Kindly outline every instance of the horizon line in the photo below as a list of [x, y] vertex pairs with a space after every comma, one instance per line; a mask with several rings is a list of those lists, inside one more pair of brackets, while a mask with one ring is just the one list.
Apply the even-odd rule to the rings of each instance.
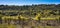
[[[12, 5], [23, 6], [24, 4], [1, 4], [0, 5]], [[24, 5], [42, 5], [40, 4], [26, 4]], [[60, 4], [59, 2], [58, 4], [54, 4], [56, 5]], [[51, 4], [47, 4], [45, 5], [49, 5]]]

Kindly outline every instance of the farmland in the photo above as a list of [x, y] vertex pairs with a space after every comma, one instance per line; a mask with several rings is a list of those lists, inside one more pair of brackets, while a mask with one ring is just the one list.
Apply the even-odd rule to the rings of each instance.
[[39, 5], [31, 5], [17, 6], [12, 6], [4, 5], [0, 5], [0, 28], [60, 28], [60, 4], [57, 5], [53, 4], [49, 5], [43, 4]]

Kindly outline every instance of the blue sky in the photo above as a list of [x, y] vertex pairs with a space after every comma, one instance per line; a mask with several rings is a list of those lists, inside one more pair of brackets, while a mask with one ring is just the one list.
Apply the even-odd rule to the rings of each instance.
[[60, 0], [0, 0], [0, 6], [1, 4], [8, 5], [26, 5], [37, 4], [60, 4]]

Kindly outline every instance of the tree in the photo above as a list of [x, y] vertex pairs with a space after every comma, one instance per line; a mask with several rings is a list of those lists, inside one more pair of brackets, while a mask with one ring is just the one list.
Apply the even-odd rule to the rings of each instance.
[[2, 17], [0, 17], [0, 24], [2, 24]]

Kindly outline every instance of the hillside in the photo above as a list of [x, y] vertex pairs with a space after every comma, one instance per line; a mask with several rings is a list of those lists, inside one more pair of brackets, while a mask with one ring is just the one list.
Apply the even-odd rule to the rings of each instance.
[[55, 28], [54, 26], [58, 26], [56, 27], [57, 28], [57, 27], [60, 28], [60, 4], [54, 5], [56, 4], [47, 4], [49, 5], [45, 4], [41, 4], [37, 5], [25, 5], [21, 6], [11, 5], [0, 5], [0, 25], [3, 24], [2, 26], [4, 27], [6, 23], [6, 26], [8, 26], [8, 28], [12, 27], [13, 28], [14, 27], [15, 28], [15, 26], [19, 27], [20, 28], [29, 28], [27, 27], [32, 28], [46, 28], [44, 27], [49, 28]]

